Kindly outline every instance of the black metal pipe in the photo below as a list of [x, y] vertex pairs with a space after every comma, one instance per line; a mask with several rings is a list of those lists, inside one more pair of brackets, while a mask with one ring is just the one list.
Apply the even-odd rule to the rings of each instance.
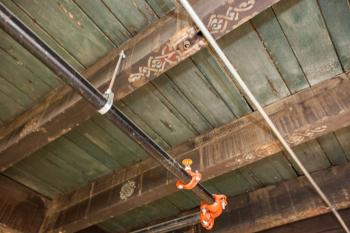
[[153, 225], [149, 226], [133, 231], [129, 232], [132, 233], [164, 233], [172, 231], [181, 229], [186, 227], [193, 226], [200, 223], [200, 218], [199, 213], [190, 214], [173, 219]]
[[[92, 105], [99, 109], [105, 105], [106, 101], [105, 97], [88, 81], [58, 55], [44, 42], [37, 36], [22, 22], [0, 2], [0, 18], [1, 28], [9, 34], [25, 48], [29, 51], [63, 80], [82, 96], [88, 100]], [[191, 178], [182, 166], [129, 119], [119, 109], [113, 105], [106, 115], [111, 121], [131, 138], [145, 149], [153, 158], [174, 175], [181, 180], [187, 181]], [[205, 187], [199, 184], [193, 190], [200, 199], [209, 203], [213, 202], [212, 195]]]

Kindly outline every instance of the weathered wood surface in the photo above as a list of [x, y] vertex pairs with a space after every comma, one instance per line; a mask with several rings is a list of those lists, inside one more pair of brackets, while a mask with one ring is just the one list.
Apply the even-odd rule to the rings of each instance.
[[[295, 180], [291, 180], [280, 184], [274, 187], [268, 187], [232, 199], [228, 208], [228, 212], [216, 222], [216, 228], [214, 232], [239, 232], [243, 233], [250, 232], [257, 232], [320, 215], [331, 212], [304, 177], [300, 177]], [[350, 188], [350, 165], [348, 164], [313, 173], [313, 177], [337, 209], [350, 208], [350, 200], [349, 196]], [[336, 222], [337, 226], [340, 223]]]
[[[326, 214], [312, 218], [285, 225], [269, 230], [263, 231], [263, 233], [289, 233], [297, 232], [320, 233], [344, 233], [344, 229], [340, 225], [335, 218], [333, 214], [329, 213], [330, 214]], [[350, 208], [339, 211], [342, 216], [347, 224], [350, 224]]]
[[[121, 99], [135, 90], [197, 52], [206, 45], [204, 38], [197, 33], [197, 29], [193, 27], [190, 20], [185, 12], [181, 11], [177, 14], [173, 11], [154, 24], [148, 29], [117, 49], [113, 49], [109, 54], [87, 69], [83, 74], [87, 78], [100, 90], [105, 90], [109, 82], [110, 76], [116, 62], [115, 57], [121, 50], [125, 51], [127, 58], [123, 63], [123, 67], [115, 87], [116, 99]], [[2, 171], [24, 158], [33, 152], [64, 134], [94, 115], [96, 111], [79, 96], [65, 86], [61, 89], [51, 93], [44, 101], [31, 110], [23, 114], [7, 126], [0, 129], [0, 170]], [[256, 1], [247, 0], [231, 1], [208, 1], [198, 0], [193, 3], [194, 8], [217, 39], [233, 30], [279, 0]]]
[[26, 233], [37, 233], [44, 218], [46, 213], [46, 205], [48, 204], [48, 200], [20, 184], [4, 176], [0, 175], [0, 232], [11, 233], [19, 232]]
[[[277, 233], [312, 232], [316, 233], [327, 232], [331, 233], [344, 232], [339, 224], [330, 211], [313, 189], [304, 176], [292, 180], [286, 181], [275, 186], [268, 186], [252, 192], [229, 198], [229, 203], [227, 208], [223, 215], [216, 220], [214, 228], [211, 232], [219, 233], [241, 233], [254, 232]], [[316, 181], [337, 209], [346, 209], [340, 212], [348, 224], [350, 223], [350, 210], [345, 208], [350, 208], [350, 165], [347, 164], [319, 171], [313, 174]], [[196, 232], [206, 232], [196, 225], [192, 229]], [[301, 222], [297, 222], [306, 219], [307, 224]], [[307, 219], [317, 216], [321, 216], [313, 219]], [[184, 232], [180, 229], [178, 232]]]
[[[52, 229], [56, 232], [63, 229], [70, 232], [118, 215], [176, 192], [174, 178], [161, 167], [157, 165], [151, 160], [147, 160], [107, 176], [89, 185], [79, 189], [67, 195], [57, 198], [47, 223], [47, 227]], [[174, 148], [170, 151], [177, 159], [190, 158], [194, 161], [194, 168], [201, 170], [205, 181], [270, 156], [281, 151], [281, 146], [268, 129], [257, 113], [252, 113], [231, 123], [188, 141]], [[278, 128], [292, 146], [296, 146], [318, 137], [350, 125], [350, 77], [348, 73], [330, 79], [269, 106], [265, 108]], [[129, 182], [134, 183], [135, 187], [133, 194], [125, 201], [121, 200], [120, 195], [121, 187]], [[307, 163], [307, 169], [313, 169], [312, 163]]]

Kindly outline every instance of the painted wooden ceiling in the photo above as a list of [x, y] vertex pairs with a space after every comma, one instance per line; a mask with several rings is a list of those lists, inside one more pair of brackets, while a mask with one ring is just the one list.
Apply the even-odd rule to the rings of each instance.
[[[339, 74], [350, 70], [350, 13], [346, 0], [283, 0], [218, 41], [225, 52], [261, 103], [266, 105]], [[205, 49], [183, 62], [160, 77], [117, 103], [124, 112], [163, 147], [167, 149], [198, 135], [245, 115], [253, 110], [237, 89], [216, 64], [209, 51]], [[113, 48], [117, 47], [174, 8], [172, 0], [137, 0], [131, 1], [117, 0], [54, 0], [50, 1], [28, 0], [0, 0], [76, 69], [82, 71]], [[8, 176], [41, 193], [50, 197], [69, 192], [102, 176], [146, 158], [146, 153], [103, 116], [97, 116], [56, 140], [4, 172]], [[53, 89], [63, 84], [56, 76], [4, 32], [0, 30], [0, 126], [6, 124], [20, 114], [32, 107]], [[301, 175], [299, 170], [286, 155], [280, 153], [270, 158], [206, 182], [211, 190], [231, 195], [235, 195]], [[105, 229], [111, 232], [124, 231], [157, 219], [173, 216], [198, 205], [198, 201], [192, 193], [179, 192], [173, 195], [100, 224]], [[344, 129], [296, 147], [297, 154], [311, 172], [347, 162], [350, 158], [350, 129]]]

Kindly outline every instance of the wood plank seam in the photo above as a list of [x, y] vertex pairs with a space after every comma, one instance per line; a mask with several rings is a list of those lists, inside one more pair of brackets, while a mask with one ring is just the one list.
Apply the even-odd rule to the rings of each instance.
[[[147, 160], [100, 179], [94, 183], [93, 196], [89, 195], [92, 188], [88, 185], [69, 194], [58, 198], [54, 202], [55, 207], [51, 211], [51, 223], [51, 228], [70, 230], [85, 224], [92, 224], [113, 216], [119, 215], [127, 211], [171, 194], [176, 191], [174, 178], [168, 175], [166, 170], [156, 165], [151, 160]], [[171, 153], [178, 159], [191, 158], [195, 165], [194, 169], [201, 170], [205, 181], [270, 156], [281, 151], [282, 147], [267, 128], [261, 118], [256, 113], [252, 113], [247, 116], [188, 141], [172, 149]], [[267, 107], [267, 111], [276, 125], [291, 145], [295, 146], [350, 125], [350, 95], [348, 91], [350, 87], [350, 75], [347, 73], [321, 83], [284, 99]], [[135, 193], [129, 197], [127, 201], [120, 201], [119, 190], [129, 180], [135, 182]], [[89, 210], [83, 219], [77, 208], [86, 210], [88, 204]], [[151, 180], [147, 179], [147, 175], [156, 172], [160, 176]], [[103, 200], [108, 197], [108, 201]]]
[[[119, 77], [114, 91], [117, 95], [116, 99], [119, 100], [126, 96], [205, 47], [206, 43], [203, 37], [197, 33], [197, 29], [188, 22], [182, 12], [177, 15], [173, 11], [153, 25], [147, 30], [139, 34], [134, 38], [119, 48], [114, 50], [83, 72], [84, 76], [88, 78], [99, 90], [104, 90], [108, 84], [110, 70], [114, 68], [114, 57], [123, 49], [128, 58]], [[86, 101], [65, 86], [49, 94], [46, 99], [31, 110], [20, 116], [8, 125], [0, 129], [0, 170], [3, 171], [48, 143], [63, 135], [90, 118], [95, 114], [95, 110], [84, 102]], [[194, 2], [194, 6], [215, 37], [217, 39], [230, 32], [262, 11], [278, 2], [280, 0], [254, 1], [247, 0], [231, 1], [221, 0], [212, 2], [199, 0]], [[176, 25], [177, 20], [181, 20], [180, 29]], [[223, 24], [216, 24], [219, 20]]]

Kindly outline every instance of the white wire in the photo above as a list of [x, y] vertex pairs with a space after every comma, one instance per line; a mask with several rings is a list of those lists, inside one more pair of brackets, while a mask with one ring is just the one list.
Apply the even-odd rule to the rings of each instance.
[[328, 198], [325, 194], [317, 184], [310, 174], [300, 161], [295, 153], [287, 142], [283, 137], [277, 128], [255, 97], [251, 92], [236, 70], [226, 56], [211, 34], [191, 6], [187, 0], [180, 0], [182, 5], [195, 23], [201, 31], [218, 56], [227, 68], [228, 70], [235, 79], [235, 80], [252, 103], [262, 116], [266, 122], [277, 138], [281, 143], [284, 148], [304, 174], [319, 195], [335, 216], [345, 231], [345, 232], [350, 233], [349, 229], [342, 218], [339, 213], [336, 209], [331, 203]]

